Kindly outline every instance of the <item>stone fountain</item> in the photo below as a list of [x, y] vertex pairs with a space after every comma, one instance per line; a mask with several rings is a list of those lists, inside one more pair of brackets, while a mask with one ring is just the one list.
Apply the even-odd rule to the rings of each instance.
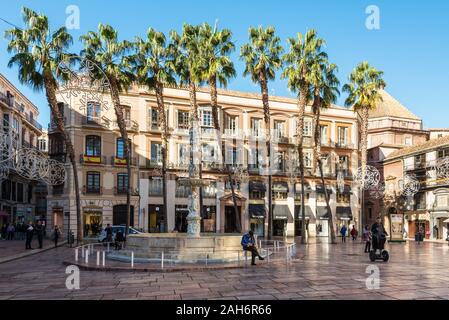
[[129, 235], [127, 243], [126, 250], [110, 254], [107, 258], [122, 261], [128, 261], [133, 251], [136, 263], [144, 263], [159, 262], [163, 254], [165, 259], [173, 263], [202, 263], [205, 259], [211, 263], [221, 263], [234, 262], [238, 260], [242, 250], [240, 242], [241, 236], [221, 234], [201, 234], [201, 230], [200, 199], [199, 195], [201, 187], [208, 186], [212, 181], [200, 178], [200, 163], [202, 156], [200, 150], [200, 134], [198, 121], [191, 119], [190, 140], [190, 160], [188, 172], [188, 176], [178, 178], [179, 185], [189, 186], [191, 190], [191, 194], [189, 197], [188, 207], [189, 213], [187, 217], [188, 226], [186, 234], [178, 233], [154, 234], [147, 234]]

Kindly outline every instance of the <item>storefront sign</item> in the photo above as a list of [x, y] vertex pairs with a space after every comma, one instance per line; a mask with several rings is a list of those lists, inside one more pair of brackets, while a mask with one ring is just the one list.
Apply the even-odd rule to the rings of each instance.
[[404, 214], [390, 214], [390, 240], [393, 241], [404, 241], [403, 235], [404, 223]]

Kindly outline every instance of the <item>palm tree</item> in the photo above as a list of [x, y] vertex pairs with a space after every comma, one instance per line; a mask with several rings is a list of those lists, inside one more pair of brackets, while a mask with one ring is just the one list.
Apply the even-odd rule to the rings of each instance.
[[159, 127], [161, 131], [162, 145], [161, 149], [162, 159], [162, 174], [163, 192], [164, 214], [164, 220], [167, 226], [168, 219], [167, 212], [167, 187], [166, 183], [167, 167], [168, 131], [164, 98], [164, 86], [176, 84], [174, 76], [173, 63], [170, 56], [165, 35], [161, 32], [149, 27], [146, 39], [137, 38], [134, 44], [135, 54], [129, 57], [129, 63], [134, 74], [136, 74], [138, 83], [147, 86], [149, 90], [154, 90], [157, 102], [159, 118]]
[[[216, 26], [213, 30], [209, 24], [206, 23], [201, 26], [200, 33], [201, 41], [200, 54], [201, 58], [204, 62], [203, 68], [203, 79], [208, 83], [210, 91], [210, 95], [214, 128], [217, 135], [216, 139], [219, 149], [221, 149], [222, 165], [225, 163], [225, 154], [222, 146], [221, 133], [218, 115], [217, 83], [226, 88], [229, 79], [235, 77], [236, 73], [233, 62], [229, 56], [231, 52], [235, 50], [235, 46], [232, 40], [232, 31], [225, 29], [218, 31]], [[236, 220], [236, 232], [241, 233], [241, 224], [240, 217], [237, 205], [234, 184], [234, 180], [232, 176], [231, 170], [227, 170], [228, 180], [231, 186], [231, 190]]]
[[[124, 145], [124, 155], [126, 160], [128, 181], [126, 199], [126, 227], [125, 234], [128, 234], [130, 222], [130, 208], [132, 183], [131, 168], [131, 157], [130, 153], [131, 147], [131, 140], [129, 139], [124, 116], [123, 108], [120, 102], [120, 93], [128, 89], [133, 80], [133, 76], [128, 70], [126, 63], [125, 55], [131, 48], [131, 44], [127, 41], [118, 41], [118, 32], [112, 27], [108, 25], [99, 24], [98, 28], [98, 32], [91, 31], [79, 38], [84, 45], [84, 48], [81, 53], [82, 56], [97, 64], [108, 79], [110, 84], [110, 93], [119, 129]], [[97, 74], [99, 79], [103, 78], [103, 74]]]
[[284, 60], [287, 65], [282, 74], [282, 78], [287, 78], [290, 91], [298, 94], [298, 110], [297, 137], [297, 153], [299, 161], [301, 180], [301, 215], [302, 217], [301, 244], [307, 244], [306, 230], [304, 176], [303, 140], [304, 136], [304, 119], [306, 106], [312, 99], [310, 72], [314, 59], [321, 57], [326, 57], [326, 53], [321, 51], [321, 48], [324, 44], [324, 40], [317, 37], [316, 31], [312, 29], [307, 31], [304, 37], [301, 33], [297, 33], [297, 38], [289, 38], [288, 41], [290, 45], [290, 51], [284, 56]]
[[337, 65], [328, 63], [327, 58], [321, 57], [314, 61], [311, 72], [311, 82], [313, 94], [313, 99], [312, 110], [314, 117], [314, 139], [315, 143], [314, 148], [314, 156], [320, 172], [321, 181], [325, 197], [326, 205], [329, 216], [329, 220], [331, 235], [331, 243], [336, 244], [337, 243], [334, 213], [332, 211], [330, 207], [328, 191], [325, 184], [323, 169], [323, 163], [321, 155], [321, 143], [320, 120], [320, 116], [321, 110], [330, 107], [332, 103], [336, 103], [337, 97], [340, 93], [338, 89], [339, 81], [335, 74], [338, 70]]
[[375, 108], [378, 102], [382, 101], [381, 91], [387, 86], [383, 78], [383, 72], [376, 69], [367, 62], [362, 62], [353, 70], [349, 77], [349, 83], [343, 86], [343, 91], [350, 93], [345, 102], [345, 106], [353, 106], [355, 111], [360, 115], [361, 121], [361, 152], [362, 176], [365, 176], [367, 161], [367, 151], [368, 125], [369, 111]]
[[283, 49], [280, 43], [280, 38], [276, 36], [274, 27], [268, 27], [264, 30], [261, 26], [257, 28], [251, 27], [249, 30], [249, 43], [242, 46], [240, 54], [241, 59], [245, 61], [246, 67], [244, 71], [244, 76], [250, 76], [253, 82], [260, 85], [264, 114], [265, 129], [267, 133], [266, 139], [266, 143], [268, 163], [268, 205], [269, 209], [268, 214], [268, 235], [271, 239], [273, 233], [272, 226], [272, 186], [271, 163], [271, 133], [269, 97], [268, 85], [268, 81], [275, 79], [276, 71], [282, 67], [282, 61], [281, 56]]
[[28, 85], [36, 91], [40, 91], [45, 90], [46, 96], [51, 112], [53, 120], [59, 132], [62, 134], [68, 155], [72, 166], [76, 201], [77, 233], [77, 241], [82, 241], [82, 225], [80, 199], [79, 185], [77, 165], [72, 141], [68, 132], [65, 128], [63, 117], [58, 107], [58, 101], [56, 95], [58, 84], [57, 80], [63, 76], [58, 68], [61, 62], [70, 60], [71, 55], [64, 52], [69, 48], [73, 41], [72, 37], [68, 33], [65, 27], [61, 27], [54, 32], [50, 30], [48, 18], [44, 15], [39, 14], [28, 8], [23, 8], [22, 13], [26, 28], [22, 29], [14, 28], [6, 31], [5, 36], [9, 41], [7, 51], [15, 55], [10, 59], [8, 67], [18, 66], [19, 80], [22, 84]]

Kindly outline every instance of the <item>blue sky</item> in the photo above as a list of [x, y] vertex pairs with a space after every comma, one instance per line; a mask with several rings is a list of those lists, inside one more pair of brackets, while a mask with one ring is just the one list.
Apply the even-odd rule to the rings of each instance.
[[[113, 1], [101, 0], [16, 0], [3, 2], [0, 17], [22, 26], [20, 10], [23, 5], [48, 15], [54, 29], [66, 23], [66, 6], [77, 5], [80, 10], [80, 30], [70, 30], [75, 40], [73, 51], [80, 51], [79, 36], [90, 30], [96, 30], [99, 22], [111, 24], [119, 30], [121, 38], [131, 39], [136, 35], [143, 36], [149, 25], [166, 33], [172, 29], [180, 29], [183, 23], [197, 24], [206, 21], [212, 24], [218, 19], [220, 27], [231, 28], [238, 48], [247, 41], [248, 26], [274, 25], [285, 46], [287, 37], [291, 37], [310, 28], [317, 29], [320, 36], [326, 39], [329, 58], [339, 66], [340, 82], [345, 83], [348, 75], [357, 63], [366, 60], [379, 69], [384, 70], [389, 92], [417, 115], [422, 117], [427, 128], [449, 127], [449, 100], [445, 94], [449, 88], [448, 34], [449, 30], [449, 2], [445, 0], [411, 1], [402, 0], [388, 1], [377, 0], [365, 1], [360, 0], [282, 1], [259, 0], [255, 1], [213, 1], [199, 0], [193, 1], [177, 0], [165, 1], [141, 0]], [[4, 74], [41, 109], [40, 122], [44, 124], [48, 123], [49, 113], [44, 93], [36, 93], [18, 83], [16, 70], [7, 68], [8, 58], [5, 39], [0, 37], [0, 72]], [[230, 89], [259, 92], [259, 88], [242, 76], [243, 64], [238, 59], [238, 50], [233, 54], [239, 76], [228, 85]], [[365, 8], [369, 5], [377, 5], [380, 10], [380, 30], [368, 30], [365, 26], [366, 15]], [[279, 80], [279, 76], [270, 86], [271, 94], [291, 96], [284, 81]], [[0, 20], [0, 34], [10, 27]], [[338, 103], [343, 105], [346, 95], [342, 94]]]

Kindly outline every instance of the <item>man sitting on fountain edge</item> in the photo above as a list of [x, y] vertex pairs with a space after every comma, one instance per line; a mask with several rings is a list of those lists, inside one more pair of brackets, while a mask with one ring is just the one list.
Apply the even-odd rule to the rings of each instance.
[[254, 235], [253, 231], [249, 231], [249, 232], [243, 235], [241, 243], [243, 250], [248, 251], [250, 251], [252, 255], [252, 261], [251, 265], [256, 265], [255, 260], [256, 257], [258, 257], [260, 261], [265, 259], [259, 254], [257, 249], [256, 247]]

